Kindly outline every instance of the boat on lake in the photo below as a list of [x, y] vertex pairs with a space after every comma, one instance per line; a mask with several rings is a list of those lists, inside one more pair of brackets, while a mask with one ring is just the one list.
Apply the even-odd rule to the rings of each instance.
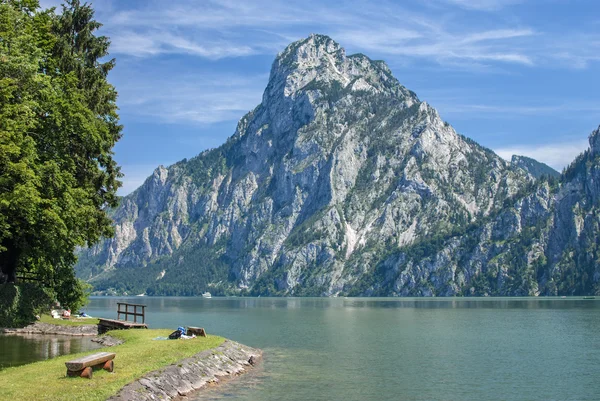
[[211, 294], [209, 293], [211, 292], [206, 292], [202, 294], [202, 297], [205, 298], [212, 298]]

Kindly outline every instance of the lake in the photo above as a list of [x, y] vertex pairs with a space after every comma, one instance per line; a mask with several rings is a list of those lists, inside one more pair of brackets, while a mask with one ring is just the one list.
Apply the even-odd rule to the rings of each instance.
[[201, 394], [197, 399], [226, 400], [559, 400], [590, 400], [600, 398], [600, 301], [575, 299], [527, 298], [474, 299], [406, 298], [219, 298], [150, 297], [108, 298], [92, 298], [86, 311], [93, 316], [116, 318], [116, 301], [147, 304], [147, 323], [152, 327], [202, 326], [211, 334], [217, 334], [264, 350], [264, 364], [251, 373]]
[[8, 367], [21, 365], [62, 355], [92, 350], [102, 348], [99, 344], [92, 342], [90, 337], [80, 337], [56, 335], [34, 335], [30, 334], [8, 335], [0, 335], [0, 369]]

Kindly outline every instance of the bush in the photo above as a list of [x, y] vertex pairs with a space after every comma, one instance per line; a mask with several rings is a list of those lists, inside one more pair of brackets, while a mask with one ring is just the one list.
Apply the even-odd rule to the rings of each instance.
[[0, 327], [23, 327], [35, 321], [35, 316], [41, 313], [44, 309], [49, 307], [52, 303], [53, 297], [48, 294], [47, 291], [36, 285], [27, 283], [16, 285], [9, 283], [4, 284], [0, 284]]

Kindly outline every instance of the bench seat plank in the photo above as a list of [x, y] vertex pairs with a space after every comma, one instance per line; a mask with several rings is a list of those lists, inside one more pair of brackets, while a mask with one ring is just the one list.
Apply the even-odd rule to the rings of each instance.
[[115, 358], [116, 354], [107, 352], [102, 352], [86, 356], [78, 359], [65, 362], [67, 369], [71, 371], [78, 371], [82, 370], [87, 367], [98, 365], [106, 362]]

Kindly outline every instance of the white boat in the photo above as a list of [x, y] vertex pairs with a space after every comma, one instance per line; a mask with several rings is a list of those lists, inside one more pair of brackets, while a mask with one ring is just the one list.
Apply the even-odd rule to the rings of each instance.
[[211, 292], [206, 292], [202, 294], [202, 297], [205, 298], [212, 298], [211, 294], [209, 293]]

